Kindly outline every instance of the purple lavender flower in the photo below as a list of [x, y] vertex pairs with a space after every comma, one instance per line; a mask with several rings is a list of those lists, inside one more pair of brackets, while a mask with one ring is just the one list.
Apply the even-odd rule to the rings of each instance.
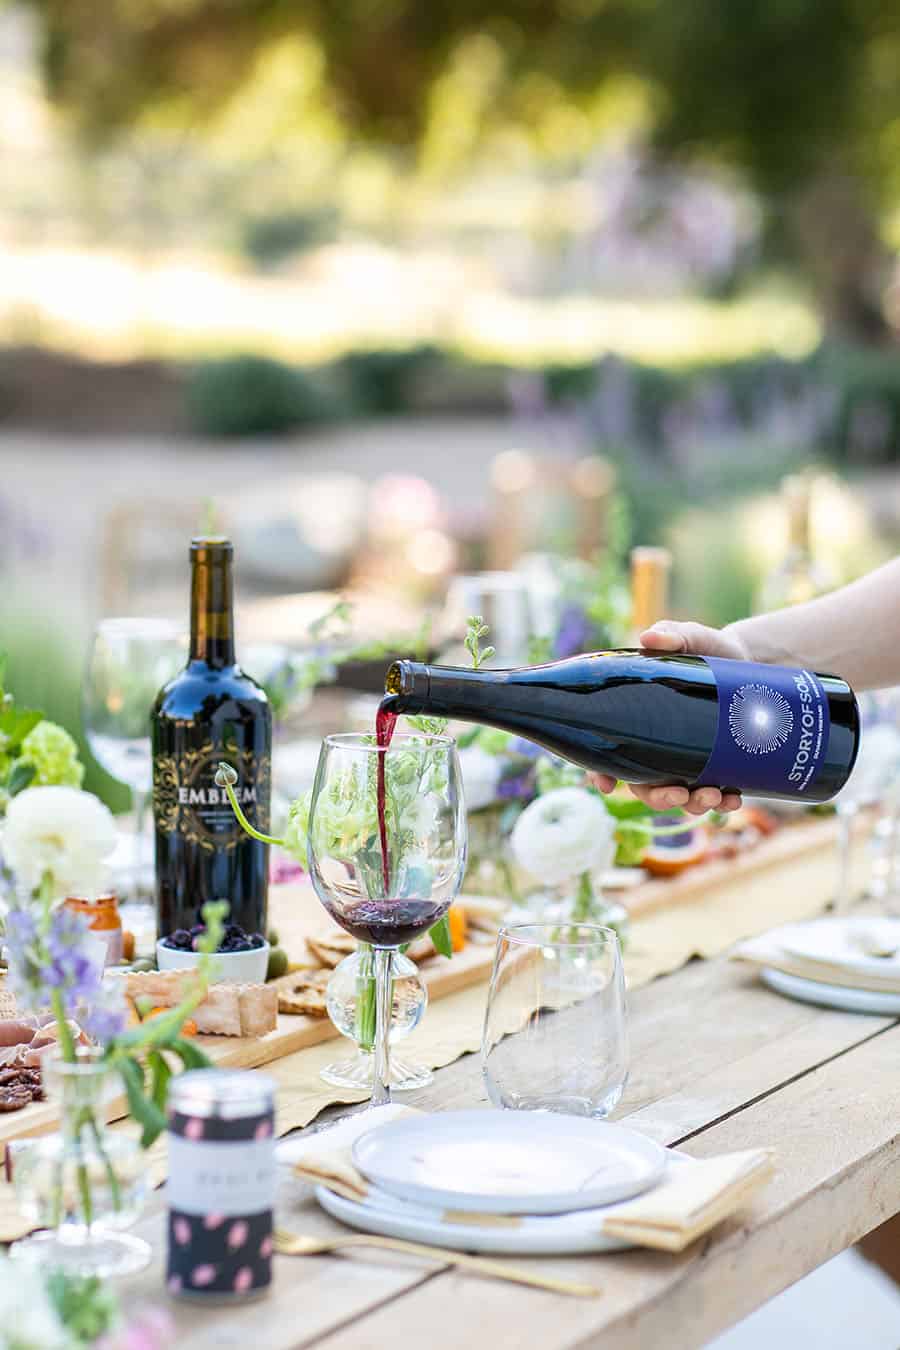
[[583, 609], [579, 605], [569, 604], [563, 610], [553, 646], [554, 656], [558, 659], [577, 654], [585, 650], [588, 644], [591, 627]]
[[517, 738], [511, 742], [509, 748], [510, 752], [533, 759], [537, 758], [541, 755], [546, 753], [542, 748], [533, 742], [521, 738]]
[[67, 1015], [74, 1015], [79, 1005], [93, 1001], [101, 987], [103, 963], [87, 940], [89, 929], [86, 919], [62, 906], [51, 912], [44, 922], [29, 910], [18, 908], [11, 910], [6, 919], [6, 939], [8, 948], [10, 981], [17, 998], [24, 1008], [39, 1012], [48, 1007], [53, 991], [61, 995]]
[[125, 1030], [127, 1023], [127, 1010], [121, 990], [105, 985], [93, 995], [90, 1002], [80, 1011], [78, 1019], [82, 1028], [93, 1041], [101, 1045], [106, 1045]]
[[502, 778], [498, 786], [497, 793], [498, 797], [505, 800], [514, 799], [530, 800], [534, 795], [534, 776], [530, 766], [527, 770]]

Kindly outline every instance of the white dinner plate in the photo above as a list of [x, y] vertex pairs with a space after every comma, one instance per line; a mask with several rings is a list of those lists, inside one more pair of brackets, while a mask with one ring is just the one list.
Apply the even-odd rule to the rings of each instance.
[[885, 1015], [900, 1015], [900, 994], [851, 988], [812, 980], [789, 974], [770, 968], [761, 968], [760, 978], [775, 991], [800, 1001], [845, 1011]]
[[665, 1170], [666, 1151], [654, 1141], [626, 1127], [602, 1121], [546, 1112], [468, 1110], [405, 1118], [380, 1126], [359, 1137], [353, 1145], [353, 1162], [368, 1180], [393, 1196], [437, 1208], [501, 1214], [551, 1214], [600, 1206], [639, 1194], [657, 1182]]
[[[405, 1201], [374, 1188], [363, 1202], [344, 1199], [320, 1185], [315, 1192], [317, 1202], [333, 1217], [351, 1227], [367, 1232], [468, 1252], [519, 1255], [567, 1255], [621, 1251], [632, 1245], [625, 1240], [605, 1235], [602, 1230], [603, 1209], [583, 1209], [564, 1214], [512, 1216], [487, 1222], [480, 1220], [456, 1222], [437, 1209]], [[667, 1171], [684, 1163], [686, 1157], [674, 1151], [666, 1151]]]
[[[779, 946], [787, 953], [802, 958], [819, 960], [886, 981], [900, 978], [900, 919], [886, 916], [834, 916], [803, 923], [786, 925], [776, 933]], [[888, 952], [892, 955], [873, 955], [875, 951]]]

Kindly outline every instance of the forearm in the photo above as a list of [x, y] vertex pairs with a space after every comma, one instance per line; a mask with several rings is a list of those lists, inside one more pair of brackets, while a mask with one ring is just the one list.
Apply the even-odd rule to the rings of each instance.
[[860, 691], [900, 683], [900, 558], [836, 591], [805, 604], [740, 621], [723, 631], [737, 639], [746, 649], [753, 660], [784, 665], [796, 665], [839, 675]]

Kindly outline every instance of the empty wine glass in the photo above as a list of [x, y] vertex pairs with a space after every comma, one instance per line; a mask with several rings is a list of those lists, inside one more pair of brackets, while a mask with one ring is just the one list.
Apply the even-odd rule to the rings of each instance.
[[606, 1117], [619, 1101], [626, 1082], [628, 1060], [624, 980], [619, 944], [614, 930], [597, 925], [556, 922], [505, 927], [499, 932], [487, 1006], [482, 1047], [482, 1067], [489, 1097], [496, 1106], [522, 1110], [546, 1110], [592, 1117]]
[[838, 872], [834, 905], [838, 911], [847, 908], [854, 898], [852, 883], [852, 848], [854, 824], [861, 810], [879, 804], [896, 785], [900, 769], [900, 732], [897, 727], [896, 699], [893, 691], [866, 693], [859, 698], [861, 731], [858, 755], [849, 779], [834, 801], [838, 821]]
[[390, 1101], [389, 1029], [392, 1003], [391, 954], [439, 922], [460, 890], [466, 860], [466, 819], [455, 743], [445, 736], [397, 734], [389, 746], [379, 746], [371, 735], [330, 735], [323, 741], [310, 807], [308, 834], [309, 873], [316, 893], [333, 919], [352, 936], [374, 948], [375, 982], [373, 993], [375, 1020], [372, 1105]]
[[141, 844], [147, 805], [152, 783], [152, 761], [150, 737], [150, 711], [157, 692], [186, 661], [186, 638], [178, 626], [164, 619], [130, 618], [106, 618], [97, 624], [91, 642], [83, 687], [82, 708], [84, 731], [94, 757], [107, 772], [131, 789], [135, 815], [134, 870], [137, 890], [141, 864]]

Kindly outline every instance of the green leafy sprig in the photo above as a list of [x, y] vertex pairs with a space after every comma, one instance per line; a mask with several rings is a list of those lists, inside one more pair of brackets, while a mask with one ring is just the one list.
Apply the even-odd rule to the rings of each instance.
[[212, 1062], [206, 1054], [182, 1034], [183, 1025], [207, 995], [214, 956], [224, 936], [224, 923], [229, 907], [226, 901], [206, 902], [201, 912], [206, 931], [198, 940], [199, 962], [189, 978], [181, 1001], [165, 1013], [149, 1017], [148, 999], [135, 1002], [138, 1024], [110, 1040], [105, 1053], [106, 1062], [122, 1077], [130, 1113], [142, 1128], [140, 1143], [143, 1148], [149, 1148], [166, 1128], [166, 1105], [169, 1083], [173, 1075], [173, 1058], [185, 1070], [211, 1067]]
[[477, 669], [495, 655], [496, 650], [494, 646], [488, 646], [482, 649], [480, 645], [480, 639], [488, 634], [489, 628], [485, 623], [482, 616], [470, 616], [467, 620], [467, 632], [464, 641], [464, 645], [471, 657], [473, 669]]

